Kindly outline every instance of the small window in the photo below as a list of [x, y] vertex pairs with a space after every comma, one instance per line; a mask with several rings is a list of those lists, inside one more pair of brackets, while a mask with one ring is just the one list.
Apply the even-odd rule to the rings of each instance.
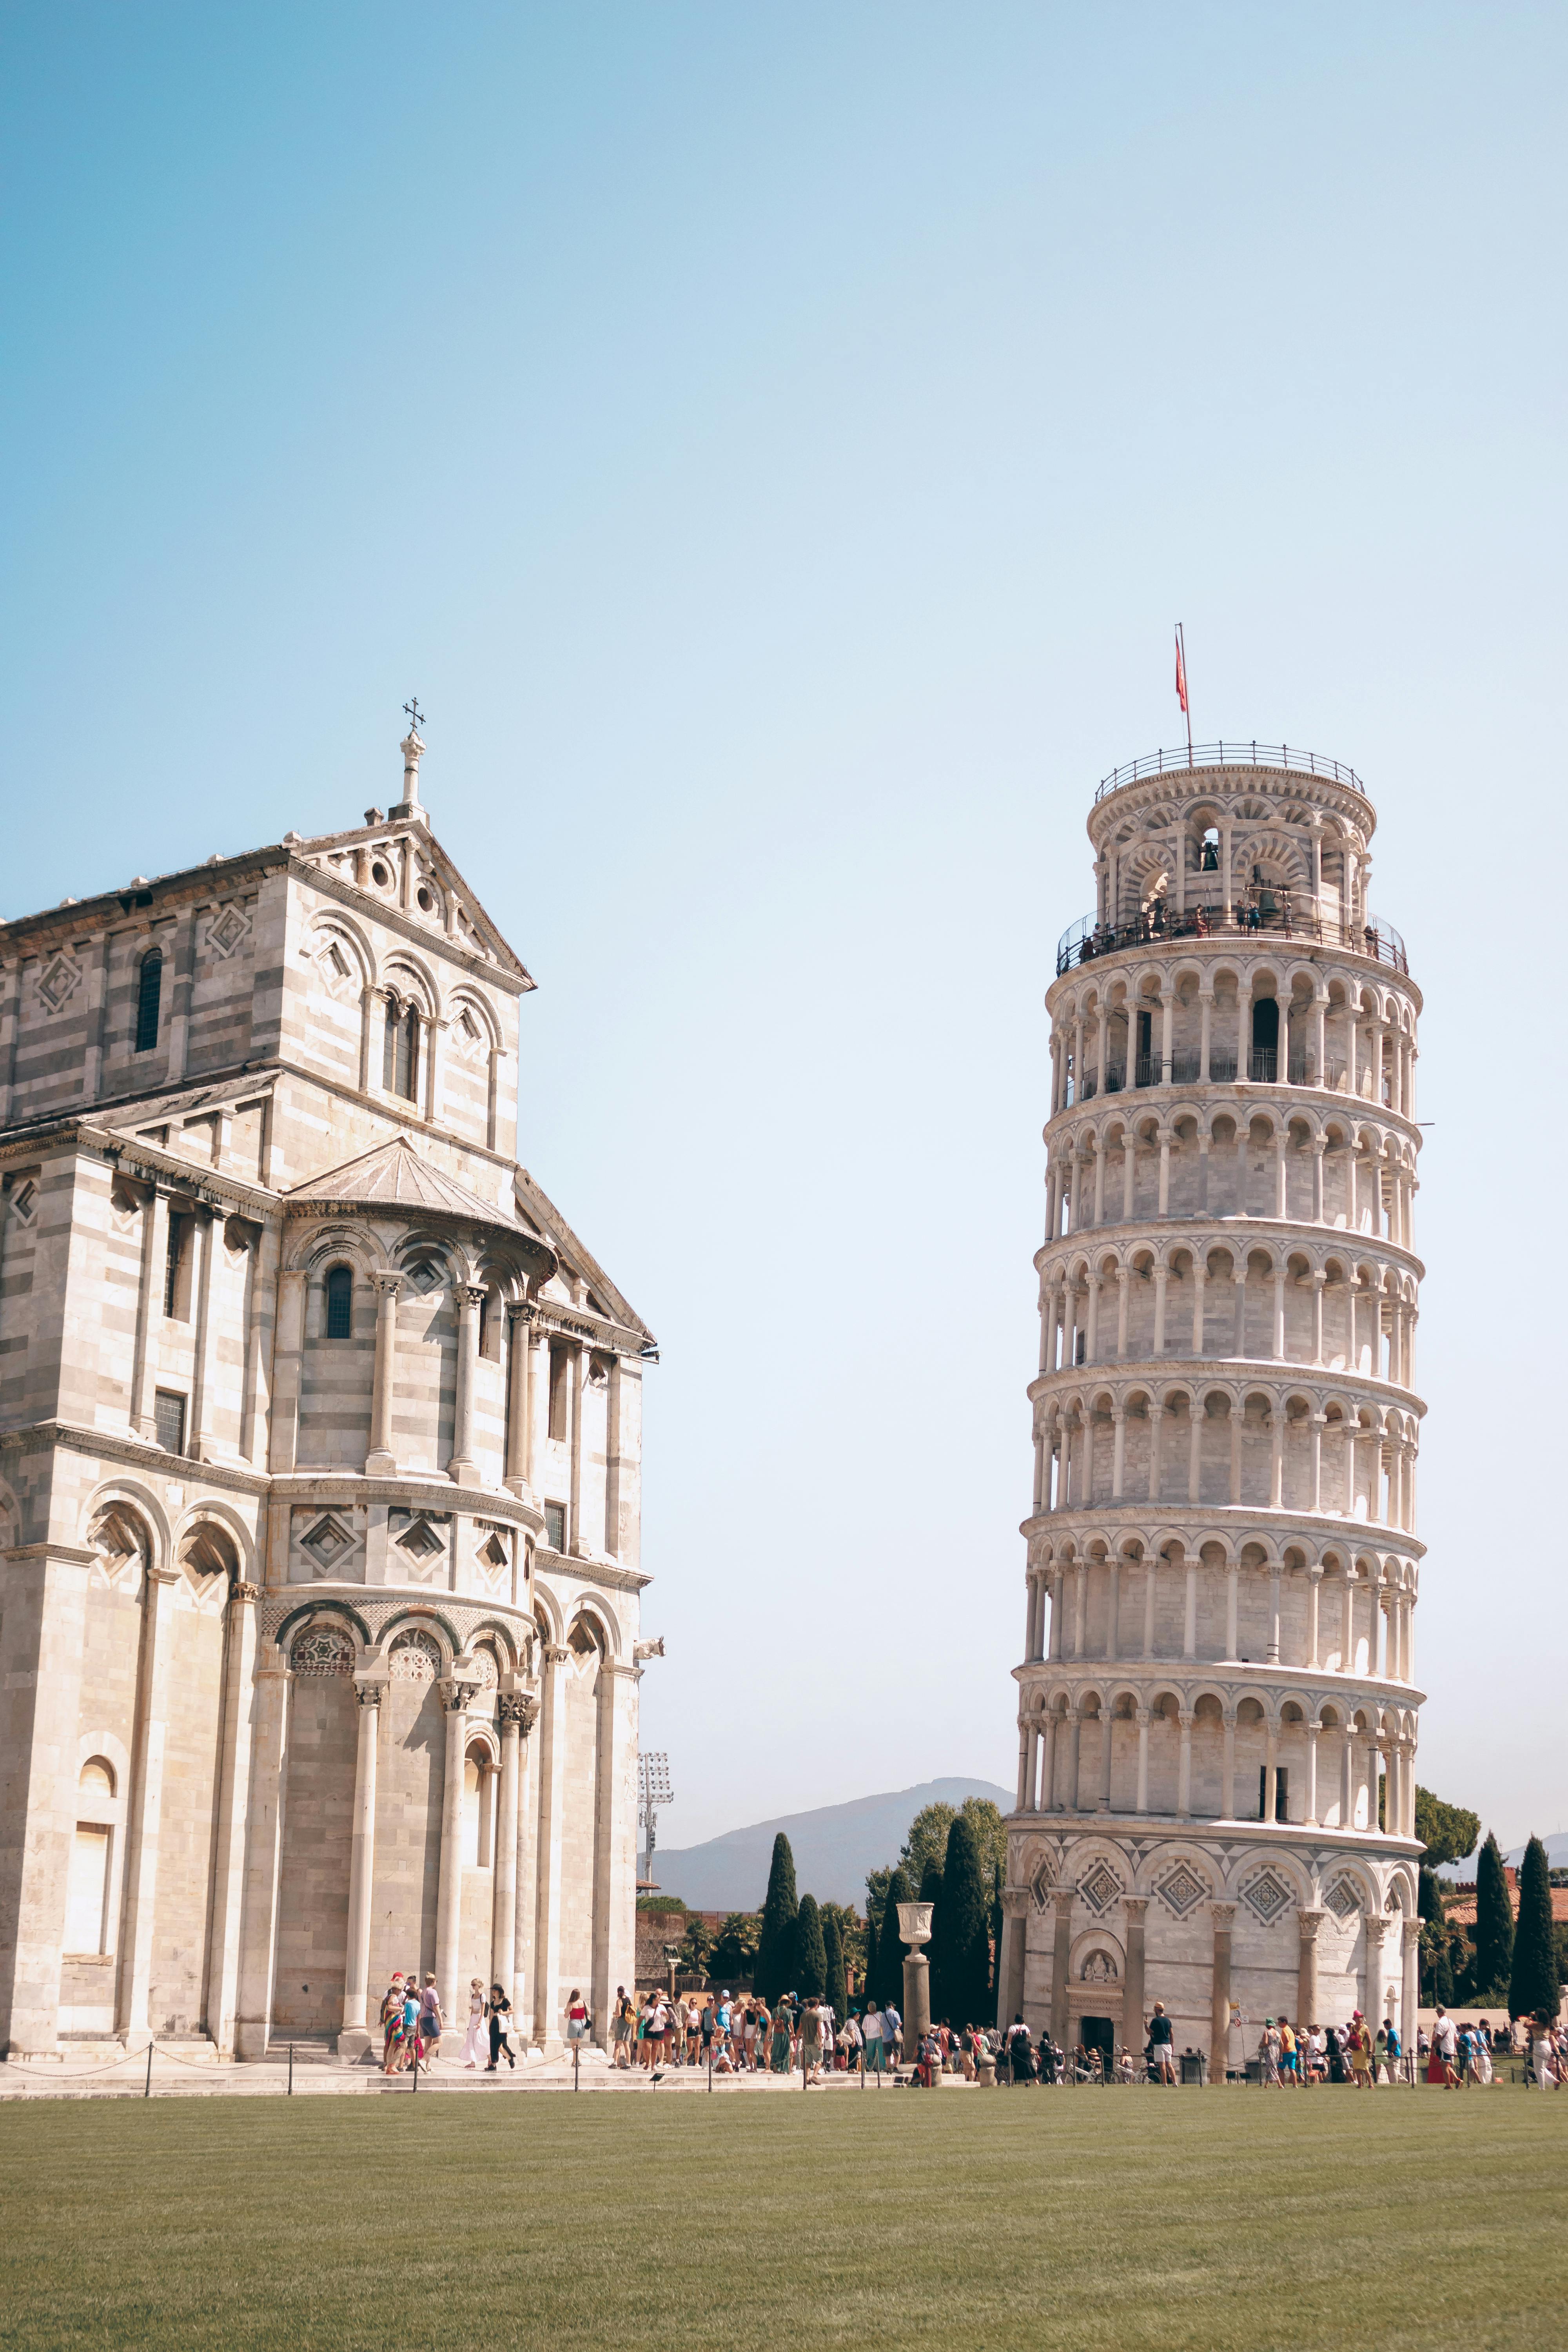
[[353, 1281], [352, 1268], [340, 1265], [332, 1268], [326, 1277], [326, 1339], [347, 1339], [353, 1337]]
[[134, 1050], [138, 1053], [155, 1049], [158, 1040], [163, 960], [162, 951], [154, 948], [143, 958], [140, 967], [135, 1041]]
[[411, 1101], [416, 1098], [419, 1058], [418, 1013], [413, 1006], [403, 1012], [394, 1003], [388, 1003], [384, 1046], [383, 1088]]
[[[1288, 1801], [1289, 1771], [1287, 1767], [1276, 1767], [1276, 1821], [1282, 1822], [1289, 1821]], [[1262, 1819], [1265, 1813], [1267, 1792], [1267, 1767], [1259, 1766], [1258, 1819]]]
[[555, 1553], [565, 1553], [565, 1507], [563, 1503], [546, 1501], [544, 1507], [546, 1546]]
[[182, 1394], [160, 1390], [155, 1392], [155, 1435], [157, 1444], [171, 1454], [183, 1455], [185, 1450], [185, 1427], [186, 1400]]
[[79, 1790], [94, 1798], [113, 1801], [116, 1785], [113, 1769], [104, 1758], [95, 1756], [84, 1764], [79, 1778]]
[[416, 901], [421, 911], [428, 914], [434, 910], [435, 905], [434, 896], [428, 887], [421, 885], [416, 891]]
[[168, 1242], [164, 1286], [164, 1316], [173, 1319], [188, 1320], [190, 1313], [191, 1276], [190, 1272], [191, 1246], [194, 1219], [189, 1213], [172, 1213], [168, 1221]]
[[65, 1948], [75, 1955], [98, 1956], [104, 1951], [111, 1831], [106, 1827], [82, 1822], [76, 1830], [68, 1873]]

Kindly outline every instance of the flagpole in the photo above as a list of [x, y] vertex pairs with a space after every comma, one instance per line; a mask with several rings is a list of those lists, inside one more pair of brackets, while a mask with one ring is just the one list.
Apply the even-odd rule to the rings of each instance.
[[1190, 676], [1185, 659], [1184, 625], [1178, 621], [1177, 631], [1181, 649], [1183, 678], [1184, 689], [1184, 702], [1186, 722], [1190, 769], [1194, 763], [1193, 735], [1190, 708]]

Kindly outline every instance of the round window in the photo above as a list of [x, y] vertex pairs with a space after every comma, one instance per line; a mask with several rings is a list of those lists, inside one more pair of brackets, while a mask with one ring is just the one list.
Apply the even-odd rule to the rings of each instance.
[[428, 913], [433, 910], [435, 903], [432, 893], [426, 887], [421, 886], [416, 894], [417, 903], [422, 911]]
[[372, 878], [376, 886], [384, 887], [387, 886], [389, 879], [388, 868], [383, 864], [378, 861], [372, 866]]

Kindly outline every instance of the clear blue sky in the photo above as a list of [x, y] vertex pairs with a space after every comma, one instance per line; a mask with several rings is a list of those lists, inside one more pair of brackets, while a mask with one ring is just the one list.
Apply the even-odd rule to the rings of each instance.
[[1041, 1190], [1047, 983], [1057, 934], [1090, 902], [1084, 810], [1102, 772], [1174, 736], [1170, 625], [1185, 621], [1198, 732], [1295, 741], [1353, 762], [1380, 807], [1374, 900], [1406, 934], [1425, 992], [1422, 1385], [1424, 1780], [1514, 1840], [1563, 1823], [1563, 1067], [1555, 981], [1563, 812], [1564, 13], [1558, 7], [703, 5], [10, 6], [3, 26], [5, 828], [0, 913], [347, 821], [395, 789], [403, 698], [426, 705], [432, 819], [542, 983], [525, 1009], [523, 1155], [661, 1337], [647, 1415], [648, 1617], [670, 1653], [644, 1680], [645, 1739], [671, 1752], [674, 1844], [757, 1817], [960, 1770], [1011, 1781]]

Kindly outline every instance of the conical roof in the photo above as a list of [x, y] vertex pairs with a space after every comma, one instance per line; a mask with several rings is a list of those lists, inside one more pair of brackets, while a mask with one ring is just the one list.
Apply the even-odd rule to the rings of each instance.
[[531, 1246], [543, 1254], [546, 1246], [523, 1228], [507, 1208], [486, 1202], [449, 1174], [433, 1165], [418, 1152], [406, 1134], [401, 1134], [338, 1167], [317, 1175], [290, 1189], [286, 1197], [294, 1207], [383, 1207], [421, 1212], [499, 1227], [527, 1240]]

